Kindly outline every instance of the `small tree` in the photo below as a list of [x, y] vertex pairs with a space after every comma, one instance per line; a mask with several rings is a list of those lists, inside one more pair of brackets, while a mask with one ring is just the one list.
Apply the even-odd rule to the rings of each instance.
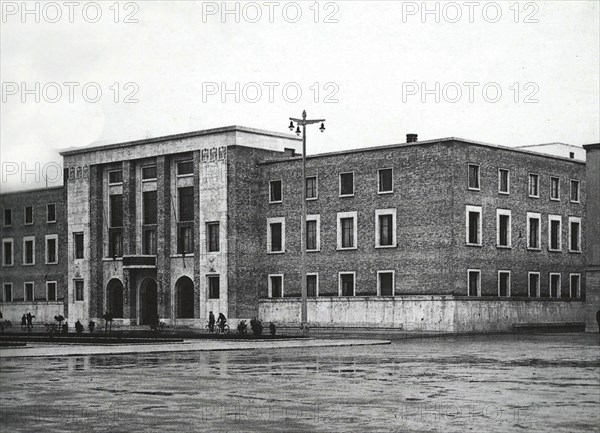
[[245, 320], [243, 320], [238, 324], [237, 329], [239, 334], [246, 334], [247, 330], [247, 324]]
[[58, 330], [60, 331], [62, 328], [62, 323], [65, 319], [61, 314], [54, 316], [55, 321], [59, 322], [58, 323]]
[[83, 333], [84, 329], [84, 327], [78, 319], [75, 324], [75, 328], [78, 335], [79, 334]]
[[88, 328], [90, 333], [93, 334], [95, 327], [95, 322], [91, 320], [90, 321], [88, 324]]
[[263, 327], [262, 322], [258, 319], [254, 317], [250, 322], [250, 325], [254, 335], [256, 336], [260, 336], [262, 335]]

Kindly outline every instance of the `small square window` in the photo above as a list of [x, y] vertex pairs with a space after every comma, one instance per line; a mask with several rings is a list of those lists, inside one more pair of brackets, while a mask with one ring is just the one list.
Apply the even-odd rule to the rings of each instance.
[[269, 275], [269, 298], [283, 298], [283, 275]]
[[156, 165], [151, 165], [153, 166], [148, 166], [142, 167], [142, 180], [156, 180], [157, 176], [157, 169]]
[[123, 178], [122, 171], [120, 170], [117, 170], [113, 171], [109, 171], [108, 175], [109, 177], [109, 184], [119, 184], [123, 182]]
[[394, 271], [377, 271], [378, 283], [378, 292], [379, 296], [394, 296]]
[[275, 181], [270, 181], [270, 203], [278, 203], [282, 202], [282, 182], [281, 180], [277, 180]]
[[352, 271], [352, 273], [339, 273], [339, 296], [355, 296], [355, 275]]
[[378, 193], [389, 193], [393, 192], [393, 171], [390, 167], [390, 169], [382, 169], [378, 170], [378, 179], [379, 177], [378, 186]]
[[194, 167], [193, 161], [189, 161], [178, 162], [177, 165], [177, 175], [180, 176], [184, 176], [193, 175]]
[[354, 173], [343, 173], [339, 175], [340, 179], [340, 196], [354, 196]]
[[480, 169], [479, 165], [473, 164], [468, 164], [468, 189], [473, 190], [480, 190]]
[[56, 301], [57, 299], [57, 283], [55, 282], [48, 282], [46, 283], [47, 293], [47, 301]]

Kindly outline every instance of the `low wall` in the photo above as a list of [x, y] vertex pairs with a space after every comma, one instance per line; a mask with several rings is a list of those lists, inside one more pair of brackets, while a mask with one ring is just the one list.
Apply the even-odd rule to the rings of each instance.
[[59, 315], [59, 314], [65, 316], [64, 311], [64, 305], [63, 301], [36, 301], [32, 302], [4, 302], [0, 303], [0, 311], [3, 316], [3, 320], [7, 320], [11, 321], [13, 326], [20, 325], [22, 316], [24, 314], [30, 313], [35, 316], [33, 323], [50, 322], [54, 323], [54, 316]]
[[[408, 331], [449, 332], [509, 331], [514, 323], [568, 323], [584, 321], [584, 305], [583, 301], [539, 300], [506, 300], [478, 298], [474, 299], [464, 299], [447, 296], [412, 296], [392, 298], [357, 297], [348, 298], [328, 297], [308, 299], [308, 322], [314, 326], [327, 326], [399, 328]], [[298, 324], [300, 320], [301, 302], [297, 297], [293, 299], [271, 299], [259, 301], [259, 317], [265, 322], [271, 321], [283, 324]]]

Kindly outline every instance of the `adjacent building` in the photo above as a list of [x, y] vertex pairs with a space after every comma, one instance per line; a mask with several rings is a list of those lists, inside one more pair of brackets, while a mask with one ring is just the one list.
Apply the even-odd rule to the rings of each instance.
[[[64, 151], [65, 187], [1, 196], [2, 211], [14, 221], [24, 218], [23, 225], [3, 225], [2, 313], [14, 320], [30, 309], [47, 318], [61, 311], [70, 321], [96, 319], [108, 311], [123, 325], [148, 325], [159, 319], [173, 325], [203, 327], [210, 311], [224, 313], [232, 322], [257, 316], [280, 323], [297, 324], [300, 317], [300, 256], [301, 200], [307, 200], [308, 319], [315, 326], [366, 326], [443, 331], [506, 330], [519, 323], [584, 323], [587, 280], [594, 281], [596, 268], [585, 265], [598, 243], [587, 223], [588, 198], [598, 207], [598, 177], [586, 172], [585, 158], [550, 155], [523, 149], [496, 146], [455, 138], [417, 142], [415, 135], [407, 136], [407, 143], [307, 156], [306, 198], [301, 197], [301, 139], [289, 135], [235, 126], [150, 139]], [[36, 256], [36, 265], [17, 263], [15, 250], [21, 244]], [[42, 225], [43, 211], [55, 202], [56, 222]], [[34, 227], [25, 224], [28, 201], [34, 206]], [[44, 259], [56, 238], [56, 263]], [[33, 290], [26, 280], [35, 274]], [[44, 297], [41, 289], [51, 283]]]

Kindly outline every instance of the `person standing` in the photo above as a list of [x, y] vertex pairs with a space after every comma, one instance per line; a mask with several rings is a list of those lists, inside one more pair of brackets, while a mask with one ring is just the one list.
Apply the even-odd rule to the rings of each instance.
[[212, 311], [210, 311], [209, 314], [209, 318], [208, 322], [209, 328], [209, 332], [212, 333], [214, 332], [215, 321], [215, 317]]
[[22, 330], [25, 330], [27, 326], [27, 318], [26, 314], [23, 314], [21, 320], [21, 324]]
[[28, 331], [30, 334], [33, 325], [32, 324], [32, 320], [35, 316], [31, 315], [31, 314], [32, 313], [28, 312], [26, 318]]

